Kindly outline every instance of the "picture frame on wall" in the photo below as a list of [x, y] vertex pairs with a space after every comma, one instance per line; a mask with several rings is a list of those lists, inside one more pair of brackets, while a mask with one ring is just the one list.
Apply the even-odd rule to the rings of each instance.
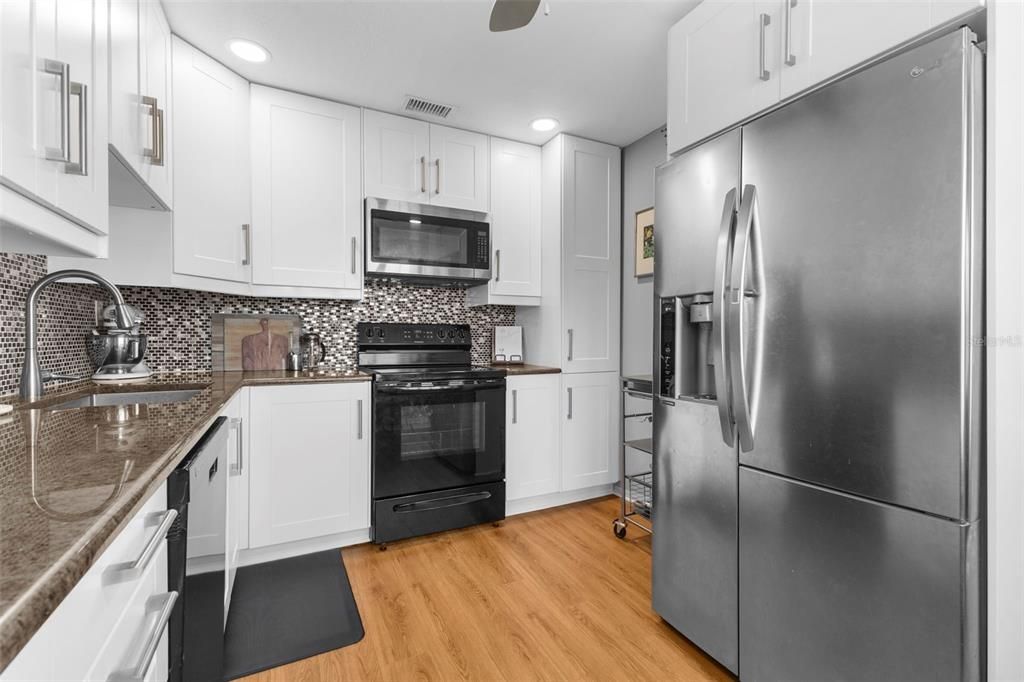
[[644, 277], [653, 275], [654, 269], [654, 223], [655, 215], [654, 206], [636, 212], [635, 217], [635, 277]]

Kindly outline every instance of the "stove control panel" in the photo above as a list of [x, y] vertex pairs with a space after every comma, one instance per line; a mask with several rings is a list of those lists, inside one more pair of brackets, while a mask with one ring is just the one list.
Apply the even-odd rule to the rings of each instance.
[[432, 346], [471, 346], [470, 326], [466, 324], [423, 324], [377, 323], [362, 322], [357, 324], [358, 347], [377, 346], [399, 347], [427, 345]]

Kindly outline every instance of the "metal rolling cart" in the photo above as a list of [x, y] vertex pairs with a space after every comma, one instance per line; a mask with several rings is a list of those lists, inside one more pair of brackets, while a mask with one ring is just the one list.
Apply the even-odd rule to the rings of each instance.
[[[651, 516], [653, 505], [653, 464], [650, 459], [653, 452], [653, 440], [651, 430], [653, 418], [653, 378], [649, 376], [622, 377], [623, 405], [623, 440], [620, 446], [620, 484], [622, 489], [620, 515], [613, 522], [613, 532], [620, 539], [625, 538], [630, 524], [648, 533], [652, 533]], [[640, 454], [643, 464], [630, 470], [627, 453], [630, 449], [644, 454]]]

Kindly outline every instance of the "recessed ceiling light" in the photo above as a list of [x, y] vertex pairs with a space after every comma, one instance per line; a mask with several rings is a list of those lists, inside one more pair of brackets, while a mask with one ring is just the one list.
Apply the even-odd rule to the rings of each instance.
[[267, 61], [271, 55], [265, 48], [254, 42], [242, 39], [233, 39], [228, 42], [228, 47], [234, 55], [246, 61], [257, 63], [261, 63]]
[[532, 121], [531, 126], [533, 130], [540, 132], [545, 132], [553, 130], [558, 126], [558, 120], [551, 118], [539, 118]]

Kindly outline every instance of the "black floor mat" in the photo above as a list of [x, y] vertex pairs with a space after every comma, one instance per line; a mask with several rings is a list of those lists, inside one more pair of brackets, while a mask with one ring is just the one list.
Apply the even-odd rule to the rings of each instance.
[[339, 550], [335, 549], [241, 568], [237, 571], [225, 637], [224, 678], [230, 680], [353, 644], [363, 639], [364, 630]]

